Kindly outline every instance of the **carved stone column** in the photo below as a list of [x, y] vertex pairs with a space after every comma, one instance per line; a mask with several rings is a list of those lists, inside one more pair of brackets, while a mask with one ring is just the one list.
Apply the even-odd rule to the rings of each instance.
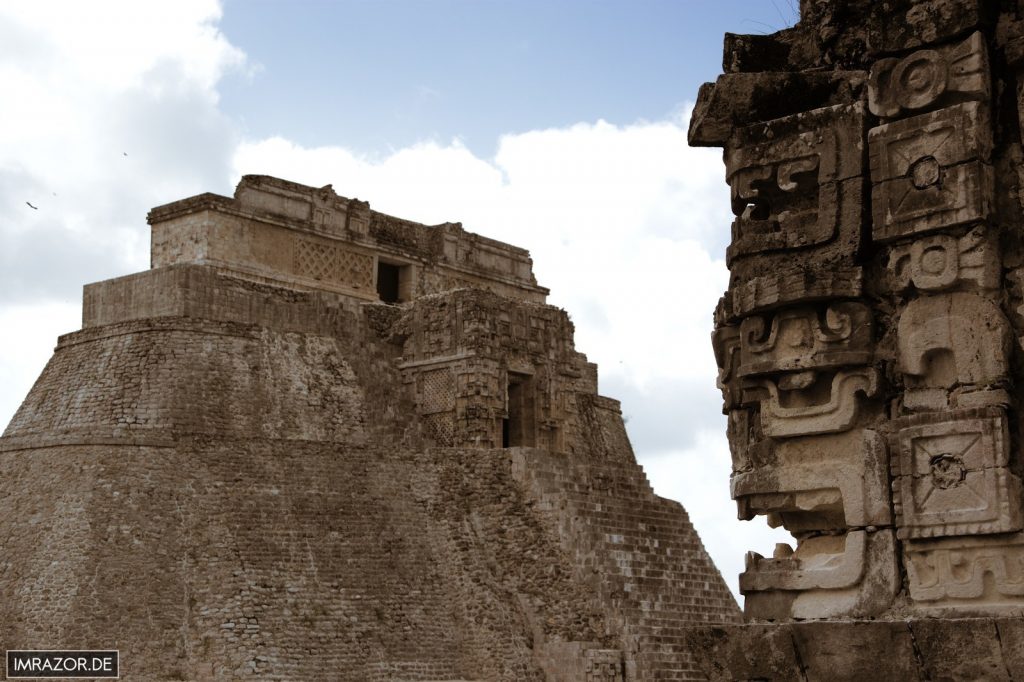
[[[691, 123], [690, 144], [722, 147], [735, 220], [727, 256], [731, 283], [716, 311], [713, 337], [733, 459], [732, 492], [742, 520], [761, 515], [793, 534], [796, 546], [779, 545], [771, 558], [749, 553], [740, 582], [747, 620], [777, 623], [823, 620], [898, 622], [913, 636], [925, 618], [951, 619], [947, 636], [954, 645], [975, 636], [962, 618], [987, 618], [997, 639], [1001, 622], [992, 619], [1024, 610], [1024, 530], [1020, 411], [1024, 309], [1021, 122], [1024, 61], [1024, 11], [1014, 3], [973, 0], [803, 0], [799, 25], [770, 36], [726, 36], [725, 75], [702, 87]], [[803, 669], [823, 664], [823, 630], [806, 624], [782, 646]], [[728, 645], [719, 651], [733, 677], [783, 676], [789, 658], [776, 651], [751, 668]], [[1022, 648], [996, 648], [980, 657], [1002, 671], [1024, 664]], [[718, 629], [719, 643], [765, 638], [742, 627]], [[907, 669], [942, 677], [925, 651], [917, 649]], [[866, 643], [884, 627], [865, 622], [854, 638]]]

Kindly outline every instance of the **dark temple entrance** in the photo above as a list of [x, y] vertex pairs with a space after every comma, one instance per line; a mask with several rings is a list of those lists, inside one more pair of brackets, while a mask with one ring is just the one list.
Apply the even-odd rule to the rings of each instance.
[[535, 406], [535, 397], [533, 377], [529, 375], [509, 372], [507, 388], [507, 418], [503, 420], [503, 431], [502, 435], [503, 447], [532, 447], [536, 445]]
[[396, 303], [400, 302], [400, 284], [401, 266], [378, 262], [377, 281], [377, 291], [381, 301], [387, 303]]

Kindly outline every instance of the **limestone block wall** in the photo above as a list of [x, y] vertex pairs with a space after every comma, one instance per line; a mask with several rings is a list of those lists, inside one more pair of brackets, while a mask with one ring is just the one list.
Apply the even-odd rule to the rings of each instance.
[[358, 380], [338, 339], [181, 318], [167, 318], [103, 326], [62, 337], [52, 359], [3, 434], [14, 437], [84, 431], [112, 434], [120, 430], [139, 431], [155, 430], [357, 443], [363, 441], [364, 408]]
[[231, 268], [258, 278], [273, 274], [309, 287], [331, 289], [369, 300], [376, 300], [376, 256], [371, 250], [314, 233], [302, 234], [286, 225], [219, 210], [224, 202], [215, 199], [207, 206], [154, 223], [152, 257], [153, 267], [192, 262], [208, 263]]
[[330, 291], [290, 289], [239, 278], [214, 268], [185, 264], [178, 264], [86, 285], [83, 298], [83, 328], [92, 328], [126, 321], [160, 317], [182, 317], [261, 325], [284, 331], [306, 332], [352, 339], [360, 315], [361, 303], [353, 298]]
[[382, 263], [402, 268], [400, 287], [402, 301], [463, 286], [483, 288], [508, 297], [544, 303], [548, 290], [537, 285], [528, 250], [464, 231], [457, 222], [429, 226], [369, 210], [368, 203], [338, 196], [330, 186], [314, 188], [266, 176], [243, 176], [233, 198], [207, 193], [155, 208], [147, 216], [152, 227], [151, 263], [154, 268], [183, 263], [209, 263], [253, 280], [286, 282], [292, 287], [336, 291], [362, 300], [377, 301], [378, 265]]
[[611, 648], [603, 616], [584, 587], [572, 581], [573, 565], [511, 480], [505, 453], [474, 450], [434, 452], [355, 447], [291, 440], [195, 437], [156, 447], [86, 445], [11, 450], [9, 439], [0, 446], [0, 469], [10, 510], [0, 518], [6, 553], [0, 571], [5, 597], [0, 604], [0, 645], [32, 648], [72, 642], [85, 646], [120, 648], [124, 679], [413, 680], [546, 680], [533, 655], [534, 642], [578, 641], [582, 650]]
[[702, 87], [690, 130], [690, 144], [723, 147], [733, 213], [729, 289], [716, 309], [714, 343], [733, 459], [732, 493], [742, 519], [761, 515], [795, 535], [796, 548], [781, 544], [771, 558], [750, 553], [740, 581], [749, 619], [765, 620], [998, 614], [1024, 605], [1020, 427], [1022, 344], [1021, 141], [1024, 10], [1019, 3], [978, 0], [903, 0], [892, 2], [802, 0], [800, 24], [770, 36], [726, 35], [722, 77]]
[[510, 417], [510, 385], [521, 380], [528, 404], [529, 422], [515, 445], [535, 446], [558, 452], [574, 452], [583, 441], [579, 413], [579, 395], [596, 395], [596, 368], [573, 348], [573, 327], [564, 311], [548, 306], [509, 300], [482, 290], [458, 289], [450, 295], [421, 297], [395, 325], [394, 338], [402, 343], [402, 370], [429, 435], [439, 445], [502, 447], [502, 420]]

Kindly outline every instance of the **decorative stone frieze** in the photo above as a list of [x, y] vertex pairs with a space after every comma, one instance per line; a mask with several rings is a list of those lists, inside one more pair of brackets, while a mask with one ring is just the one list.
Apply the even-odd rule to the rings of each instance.
[[872, 187], [872, 232], [875, 240], [882, 242], [919, 233], [989, 219], [994, 207], [994, 179], [991, 165], [992, 136], [987, 104], [970, 102], [875, 127], [869, 131]]
[[968, 100], [987, 101], [990, 96], [990, 70], [984, 34], [976, 32], [962, 42], [935, 48], [922, 49], [902, 58], [887, 58], [878, 60], [872, 65], [868, 85], [868, 100], [871, 113], [882, 118], [890, 119], [911, 113], [916, 113], [939, 106]]
[[1020, 416], [1024, 337], [1024, 154], [1021, 150], [1024, 91], [1024, 5], [976, 0], [802, 0], [800, 24], [769, 36], [726, 36], [723, 75], [701, 89], [690, 126], [690, 144], [722, 146], [734, 220], [726, 258], [731, 281], [715, 313], [714, 341], [733, 467], [731, 490], [741, 520], [760, 516], [793, 534], [795, 545], [779, 545], [772, 558], [751, 555], [740, 583], [749, 620], [900, 618], [951, 613], [989, 615], [1024, 605], [1020, 564], [1024, 533]]

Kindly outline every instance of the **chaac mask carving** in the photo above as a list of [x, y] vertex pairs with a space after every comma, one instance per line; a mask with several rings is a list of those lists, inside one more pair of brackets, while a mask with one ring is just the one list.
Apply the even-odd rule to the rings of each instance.
[[[1021, 204], [1024, 165], [1019, 114], [1024, 118], [1024, 9], [1002, 9], [998, 16], [971, 0], [954, 14], [919, 12], [915, 4], [802, 1], [803, 16], [820, 22], [754, 40], [727, 39], [726, 75], [703, 87], [689, 130], [691, 144], [723, 146], [734, 221], [727, 256], [731, 284], [715, 312], [714, 346], [733, 463], [731, 490], [741, 519], [764, 518], [794, 535], [795, 545], [779, 545], [771, 558], [749, 553], [740, 584], [749, 620], [775, 620], [980, 614], [1024, 608], [1024, 510], [1019, 409], [1024, 325], [1024, 220]], [[846, 23], [829, 24], [838, 4]]]

